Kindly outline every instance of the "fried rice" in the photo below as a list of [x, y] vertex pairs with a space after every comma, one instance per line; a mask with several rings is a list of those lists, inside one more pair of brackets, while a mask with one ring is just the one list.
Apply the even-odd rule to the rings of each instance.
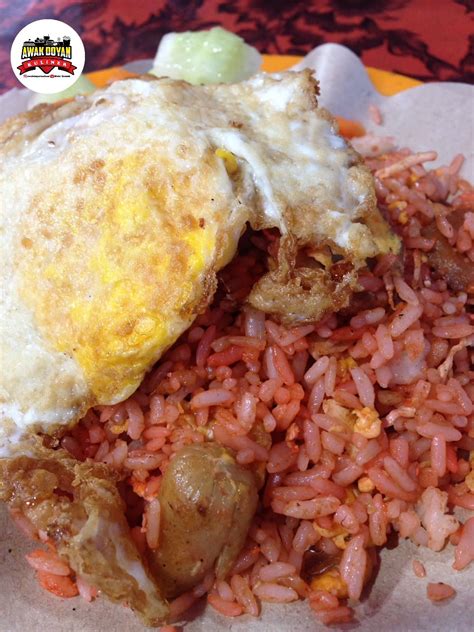
[[[437, 551], [452, 543], [455, 571], [463, 570], [474, 558], [474, 517], [467, 517], [474, 507], [474, 389], [472, 364], [474, 284], [474, 190], [459, 174], [463, 157], [455, 157], [450, 166], [429, 171], [426, 162], [437, 157], [434, 152], [415, 153], [395, 147], [392, 140], [365, 136], [353, 142], [374, 174], [379, 207], [403, 242], [402, 254], [373, 260], [359, 275], [360, 288], [348, 308], [317, 323], [288, 329], [245, 304], [246, 296], [278, 250], [279, 236], [275, 231], [247, 232], [241, 240], [238, 256], [221, 272], [215, 300], [151, 371], [134, 395], [121, 404], [93, 408], [60, 442], [78, 460], [93, 459], [119, 471], [131, 534], [140, 552], [159, 547], [160, 505], [157, 497], [162, 476], [174, 454], [186, 445], [213, 440], [233, 450], [239, 463], [255, 470], [264, 480], [259, 506], [245, 546], [225, 581], [208, 574], [200, 584], [171, 603], [172, 618], [182, 621], [195, 601], [206, 597], [209, 605], [224, 616], [259, 615], [262, 602], [289, 603], [303, 598], [324, 625], [352, 621], [355, 612], [348, 602], [358, 600], [377, 562], [377, 552], [392, 534]], [[98, 595], [58, 557], [45, 534], [32, 533], [23, 516], [14, 516], [21, 527], [49, 547], [26, 556], [44, 589], [63, 597], [83, 596], [88, 602]], [[445, 584], [427, 584], [427, 596], [434, 601], [452, 597], [455, 591]], [[412, 567], [419, 578], [427, 575], [422, 563], [415, 560]], [[444, 248], [444, 265], [435, 253], [441, 243]]]

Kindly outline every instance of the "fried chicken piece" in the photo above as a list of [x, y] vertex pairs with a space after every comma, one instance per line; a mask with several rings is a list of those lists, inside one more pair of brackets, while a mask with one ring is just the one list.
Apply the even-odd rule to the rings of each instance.
[[81, 578], [98, 589], [112, 601], [122, 604], [126, 603], [137, 613], [146, 625], [157, 625], [165, 623], [169, 610], [166, 600], [161, 597], [159, 589], [153, 577], [144, 566], [141, 558], [130, 536], [130, 531], [124, 515], [124, 504], [117, 490], [115, 476], [107, 466], [90, 462], [82, 463], [73, 459], [63, 450], [53, 451], [35, 446], [34, 456], [21, 456], [9, 459], [0, 459], [0, 499], [6, 502], [11, 510], [20, 511], [36, 529], [44, 532], [56, 547], [58, 553]]

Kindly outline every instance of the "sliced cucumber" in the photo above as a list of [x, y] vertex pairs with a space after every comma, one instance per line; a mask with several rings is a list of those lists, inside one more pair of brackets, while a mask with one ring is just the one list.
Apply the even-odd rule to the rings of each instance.
[[240, 81], [249, 77], [260, 69], [261, 57], [256, 49], [246, 44], [242, 38], [220, 27], [216, 27], [208, 31], [176, 33], [169, 33], [163, 37], [158, 48], [151, 73], [157, 76], [165, 76], [175, 79], [182, 79], [194, 84], [225, 83], [231, 83]]
[[65, 90], [54, 94], [44, 94], [34, 93], [29, 102], [29, 109], [41, 103], [53, 103], [66, 98], [71, 98], [80, 94], [91, 94], [96, 88], [92, 82], [83, 75], [81, 75], [77, 81], [71, 86]]

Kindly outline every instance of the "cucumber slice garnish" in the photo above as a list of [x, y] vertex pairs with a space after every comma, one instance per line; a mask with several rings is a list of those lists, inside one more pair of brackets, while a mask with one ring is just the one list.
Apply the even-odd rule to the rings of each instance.
[[208, 31], [176, 33], [169, 33], [163, 37], [158, 48], [151, 73], [158, 76], [185, 80], [192, 84], [231, 83], [240, 81], [249, 77], [260, 69], [261, 57], [256, 49], [246, 44], [242, 38], [220, 27], [216, 27]]
[[81, 94], [90, 94], [96, 89], [95, 85], [88, 79], [82, 75], [72, 86], [61, 92], [53, 94], [44, 94], [34, 93], [29, 102], [29, 107], [31, 108], [41, 103], [53, 103], [65, 99], [74, 97]]

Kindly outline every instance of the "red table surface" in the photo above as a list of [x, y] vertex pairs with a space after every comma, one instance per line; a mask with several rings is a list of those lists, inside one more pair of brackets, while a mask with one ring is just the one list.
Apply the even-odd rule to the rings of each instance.
[[239, 0], [97, 0], [0, 0], [0, 92], [18, 85], [11, 70], [9, 58], [11, 42], [19, 29], [35, 19], [54, 18], [68, 23], [81, 34], [86, 48], [86, 72], [154, 56], [160, 37], [170, 31], [196, 30], [220, 25], [240, 35], [263, 53], [303, 55], [319, 44], [333, 42], [344, 44], [360, 56], [366, 65], [408, 75], [423, 81], [438, 80], [474, 82], [473, 0]]

